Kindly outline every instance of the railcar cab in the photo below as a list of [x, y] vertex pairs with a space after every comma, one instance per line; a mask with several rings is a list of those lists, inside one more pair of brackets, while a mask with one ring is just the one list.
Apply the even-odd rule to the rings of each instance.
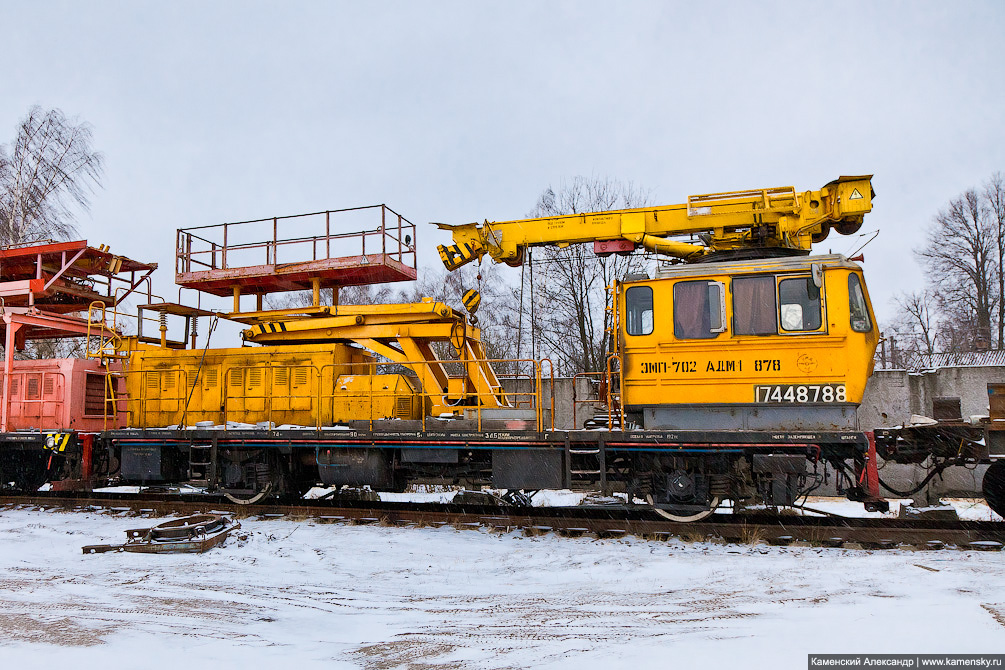
[[631, 419], [646, 429], [759, 430], [858, 430], [857, 412], [871, 368], [879, 335], [860, 266], [838, 254], [661, 267], [653, 279], [627, 279], [618, 285], [623, 406]]

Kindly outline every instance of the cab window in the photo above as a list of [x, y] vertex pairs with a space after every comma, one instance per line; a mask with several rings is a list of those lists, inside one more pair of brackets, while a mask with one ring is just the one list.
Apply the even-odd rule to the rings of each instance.
[[723, 284], [713, 281], [702, 280], [677, 282], [673, 288], [674, 334], [677, 339], [712, 339], [725, 330], [723, 312]]
[[737, 335], [765, 335], [777, 333], [776, 281], [774, 275], [736, 278], [732, 281], [733, 321], [733, 332]]
[[781, 280], [778, 285], [779, 309], [780, 323], [783, 331], [817, 331], [821, 326], [821, 313], [820, 290], [813, 282], [812, 277], [801, 277]]
[[653, 293], [651, 287], [645, 286], [629, 287], [625, 293], [626, 315], [626, 331], [628, 335], [650, 335], [653, 331], [654, 316], [653, 305]]
[[852, 329], [857, 332], [868, 332], [872, 330], [872, 326], [862, 285], [860, 280], [857, 274], [851, 273], [848, 278], [850, 323]]

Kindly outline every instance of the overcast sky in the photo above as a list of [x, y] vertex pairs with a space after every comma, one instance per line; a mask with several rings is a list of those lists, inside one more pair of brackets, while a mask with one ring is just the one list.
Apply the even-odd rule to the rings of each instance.
[[[911, 251], [924, 243], [924, 229], [947, 200], [1005, 167], [1005, 1], [990, 2], [380, 2], [76, 2], [0, 2], [5, 65], [0, 72], [0, 142], [9, 141], [29, 106], [57, 107], [94, 125], [94, 145], [106, 155], [106, 172], [90, 213], [79, 218], [81, 235], [120, 254], [161, 263], [159, 289], [171, 295], [175, 228], [385, 202], [418, 224], [516, 218], [529, 212], [542, 190], [577, 175], [619, 178], [651, 190], [655, 204], [683, 203], [689, 194], [785, 185], [814, 190], [842, 174], [875, 174], [876, 201], [863, 229], [882, 232], [865, 250], [866, 274], [880, 319], [891, 315], [890, 297], [924, 283]], [[432, 226], [419, 228], [420, 264], [436, 265], [435, 245], [448, 239]], [[858, 246], [855, 240], [832, 235], [823, 245], [842, 253]]]

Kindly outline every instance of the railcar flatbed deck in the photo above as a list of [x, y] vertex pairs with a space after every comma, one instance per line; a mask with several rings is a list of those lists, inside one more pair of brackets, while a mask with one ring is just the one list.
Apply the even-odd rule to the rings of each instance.
[[696, 446], [720, 447], [734, 444], [737, 448], [806, 445], [868, 445], [868, 436], [863, 432], [806, 432], [695, 430], [664, 431], [648, 430], [613, 431], [601, 430], [569, 430], [541, 431], [488, 428], [484, 430], [418, 429], [369, 429], [353, 427], [324, 427], [271, 430], [265, 429], [148, 428], [111, 430], [101, 434], [106, 439], [143, 442], [162, 441], [174, 443], [192, 440], [215, 440], [222, 442], [293, 444], [308, 443], [371, 444], [375, 446], [426, 447], [435, 444], [470, 447], [501, 448], [503, 444], [532, 444], [542, 446], [560, 446], [567, 441], [581, 443], [599, 443], [631, 449], [675, 449]]

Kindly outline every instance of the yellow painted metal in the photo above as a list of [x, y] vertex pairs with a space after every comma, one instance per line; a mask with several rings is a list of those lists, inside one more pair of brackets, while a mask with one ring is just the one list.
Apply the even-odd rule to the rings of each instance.
[[462, 295], [462, 302], [469, 314], [475, 314], [481, 302], [481, 296], [480, 292], [474, 289], [469, 289]]
[[[872, 206], [871, 175], [840, 178], [815, 191], [797, 192], [792, 186], [691, 196], [686, 204], [497, 222], [472, 223], [459, 225], [437, 224], [452, 233], [454, 245], [437, 247], [444, 264], [450, 271], [487, 254], [497, 262], [520, 265], [526, 247], [612, 240], [626, 240], [655, 252], [691, 260], [716, 252], [756, 248], [776, 248], [808, 253], [813, 242], [822, 241], [832, 228], [843, 234], [856, 232]], [[668, 237], [696, 236], [701, 243], [673, 240]]]
[[[866, 332], [856, 332], [851, 326], [849, 295], [849, 275], [857, 276], [865, 292], [861, 267], [839, 255], [677, 266], [660, 273], [660, 278], [619, 284], [618, 304], [625, 306], [625, 290], [640, 286], [650, 286], [653, 298], [652, 333], [628, 335], [625, 313], [620, 314], [620, 354], [622, 358], [622, 402], [624, 406], [700, 404], [757, 404], [755, 387], [832, 387], [832, 395], [817, 401], [860, 404], [871, 369], [879, 335], [868, 294], [864, 294], [871, 328]], [[821, 280], [821, 326], [815, 331], [787, 332], [777, 324], [777, 334], [736, 335], [732, 287], [737, 278], [752, 276], [774, 276], [777, 282], [795, 277], [813, 281], [814, 270]], [[705, 281], [723, 286], [725, 323], [723, 331], [707, 339], [679, 339], [674, 334], [674, 285], [689, 281]], [[833, 390], [842, 386], [841, 397]]]
[[[128, 372], [122, 373], [128, 395], [115, 402], [127, 415], [127, 426], [141, 428], [192, 425], [205, 421], [220, 425], [272, 423], [319, 427], [361, 420], [401, 419], [425, 421], [428, 416], [474, 410], [480, 427], [484, 410], [502, 406], [534, 410], [537, 429], [543, 429], [546, 420], [553, 420], [553, 414], [543, 415], [541, 366], [534, 363], [529, 388], [521, 392], [496, 390], [479, 392], [470, 378], [475, 374], [442, 376], [443, 391], [422, 392], [422, 380], [398, 372], [402, 367], [423, 370], [428, 359], [379, 362], [358, 348], [339, 343], [317, 345], [292, 345], [215, 349], [184, 351], [139, 344], [132, 354]], [[491, 371], [492, 361], [469, 361], [467, 365], [480, 371]], [[550, 393], [554, 395], [554, 377], [549, 377]], [[443, 368], [431, 368], [437, 372], [446, 375]]]
[[310, 426], [332, 424], [332, 401], [324, 405], [317, 400], [334, 387], [336, 377], [345, 374], [367, 374], [373, 356], [349, 345], [333, 343], [324, 345], [303, 345], [196, 350], [177, 350], [136, 343], [129, 360], [128, 372], [122, 373], [126, 380], [128, 426], [141, 428], [175, 425], [194, 425], [197, 421], [256, 423], [263, 421]]
[[249, 325], [267, 322], [309, 320], [326, 317], [349, 316], [363, 315], [371, 323], [386, 323], [408, 319], [415, 315], [438, 316], [448, 318], [457, 314], [451, 307], [443, 303], [437, 302], [430, 298], [423, 298], [422, 302], [412, 303], [362, 305], [317, 306], [301, 307], [287, 309], [232, 313], [223, 315], [230, 320]]
[[122, 352], [124, 339], [118, 332], [117, 328], [118, 316], [117, 305], [113, 305], [110, 316], [104, 301], [95, 301], [89, 304], [87, 315], [87, 322], [85, 334], [85, 358], [97, 358], [103, 367], [113, 360], [120, 360], [126, 357]]
[[[502, 386], [486, 357], [480, 341], [480, 331], [445, 304], [428, 300], [417, 303], [339, 307], [338, 314], [323, 315], [308, 319], [261, 321], [242, 333], [247, 341], [264, 344], [281, 345], [334, 342], [352, 342], [392, 361], [408, 366], [416, 375], [423, 391], [431, 400], [431, 410], [434, 415], [451, 412], [457, 407], [471, 403], [491, 407], [509, 407]], [[453, 361], [440, 359], [433, 345], [447, 343], [451, 346], [457, 358]], [[461, 394], [451, 389], [450, 377], [461, 377]], [[452, 365], [459, 369], [452, 376], [446, 368]]]
[[370, 420], [389, 419], [418, 420], [423, 418], [424, 408], [422, 396], [406, 376], [394, 374], [371, 374], [367, 374], [341, 375], [335, 379], [331, 419], [335, 423], [343, 423], [355, 420]]

